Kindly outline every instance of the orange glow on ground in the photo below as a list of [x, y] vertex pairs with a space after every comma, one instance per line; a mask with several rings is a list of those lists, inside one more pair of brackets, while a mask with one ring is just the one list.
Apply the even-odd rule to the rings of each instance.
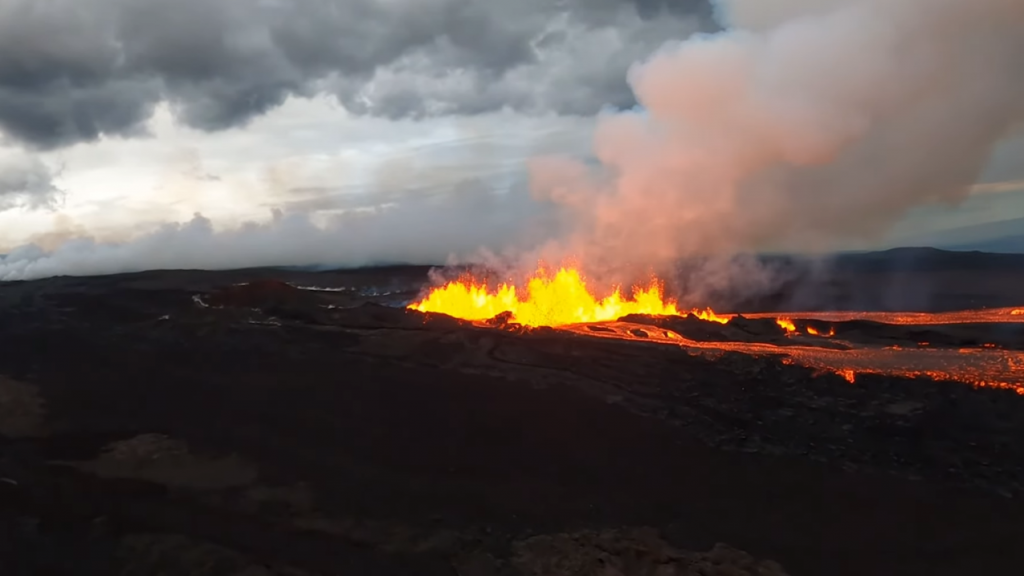
[[[826, 322], [843, 322], [855, 320], [861, 320], [898, 325], [925, 325], [983, 323], [1024, 323], [1024, 309], [996, 308], [998, 309], [981, 309], [946, 312], [870, 312], [866, 311], [848, 312], [826, 312], [812, 311], [787, 313], [788, 317]], [[743, 313], [745, 317], [755, 319], [776, 317], [776, 313]]]
[[636, 340], [631, 331], [638, 328], [647, 330], [646, 342], [681, 346], [691, 353], [715, 355], [723, 351], [738, 352], [755, 356], [777, 356], [783, 353], [782, 363], [801, 365], [822, 371], [835, 373], [851, 383], [856, 383], [861, 375], [882, 375], [913, 378], [928, 377], [937, 380], [958, 381], [971, 386], [1008, 389], [1024, 396], [1024, 352], [989, 348], [952, 348], [887, 346], [883, 347], [868, 346], [849, 349], [822, 348], [812, 345], [780, 346], [769, 343], [739, 342], [706, 342], [696, 341], [666, 330], [650, 330], [649, 326], [630, 323], [604, 323], [602, 332], [593, 332], [580, 325], [562, 328], [578, 334], [592, 337]]

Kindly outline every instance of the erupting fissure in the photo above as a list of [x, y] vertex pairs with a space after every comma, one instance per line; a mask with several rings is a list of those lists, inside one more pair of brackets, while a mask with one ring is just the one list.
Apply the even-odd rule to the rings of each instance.
[[[629, 298], [623, 296], [618, 288], [609, 296], [599, 299], [592, 293], [579, 270], [572, 267], [563, 267], [553, 274], [542, 267], [531, 275], [523, 292], [508, 282], [491, 291], [484, 282], [469, 276], [445, 284], [432, 290], [420, 301], [408, 307], [423, 312], [436, 312], [467, 320], [487, 320], [506, 312], [511, 314], [511, 321], [527, 326], [559, 326], [582, 323], [610, 321], [632, 314], [657, 315], [681, 315], [676, 301], [664, 298], [662, 282], [654, 277], [647, 286], [635, 286]], [[726, 323], [730, 318], [719, 316], [709, 309], [688, 311], [704, 320]]]
[[[420, 301], [409, 305], [413, 310], [445, 314], [469, 321], [485, 321], [507, 313], [509, 322], [531, 327], [549, 326], [592, 337], [633, 339], [636, 335], [635, 324], [613, 322], [629, 315], [666, 316], [692, 314], [704, 320], [727, 324], [734, 315], [718, 315], [709, 309], [680, 311], [677, 301], [664, 298], [662, 282], [655, 278], [646, 285], [633, 287], [631, 297], [625, 297], [618, 288], [605, 298], [595, 297], [577, 268], [563, 267], [554, 272], [542, 267], [531, 275], [524, 289], [505, 282], [492, 291], [484, 280], [469, 276], [435, 287]], [[1024, 394], [1024, 353], [991, 345], [960, 349], [934, 347], [923, 341], [907, 347], [897, 345], [864, 345], [840, 348], [815, 346], [810, 340], [793, 341], [783, 349], [777, 343], [720, 341], [700, 342], [664, 329], [664, 337], [645, 332], [642, 337], [650, 341], [683, 345], [690, 350], [728, 350], [755, 355], [784, 353], [788, 358], [784, 361], [835, 373], [854, 384], [860, 375], [875, 374], [903, 377], [928, 377], [938, 380], [956, 380], [973, 386], [1003, 388]], [[808, 323], [810, 319], [819, 323], [868, 319], [894, 325], [918, 323], [922, 325], [991, 322], [1021, 322], [1014, 317], [1024, 316], [1022, 309], [997, 309], [934, 314], [922, 313], [818, 313], [799, 317], [799, 324], [791, 317], [776, 317], [769, 313], [745, 315], [746, 318], [772, 318], [789, 338], [804, 334], [820, 339], [836, 336], [836, 327], [829, 327], [827, 332]], [[605, 331], [591, 331], [582, 325], [606, 321]]]

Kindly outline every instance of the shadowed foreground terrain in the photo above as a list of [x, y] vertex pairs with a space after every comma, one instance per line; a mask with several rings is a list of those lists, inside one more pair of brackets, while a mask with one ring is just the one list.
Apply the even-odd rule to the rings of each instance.
[[[1014, 574], [1024, 562], [1018, 531], [1024, 521], [1024, 398], [1010, 390], [976, 389], [961, 383], [867, 375], [852, 385], [841, 377], [766, 355], [689, 353], [676, 346], [587, 335], [585, 331], [496, 329], [390, 307], [414, 297], [426, 278], [426, 267], [320, 273], [255, 270], [227, 272], [166, 272], [0, 284], [0, 574], [328, 575], [777, 575], [812, 576]], [[865, 325], [850, 333], [871, 340], [914, 337]], [[951, 346], [970, 346], [977, 334], [931, 328]], [[1020, 350], [1020, 331], [1000, 334], [1001, 347]], [[704, 328], [692, 320], [678, 329], [696, 338]]]

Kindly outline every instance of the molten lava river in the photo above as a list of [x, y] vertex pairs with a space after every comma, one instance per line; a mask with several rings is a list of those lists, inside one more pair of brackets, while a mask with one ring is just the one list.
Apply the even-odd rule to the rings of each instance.
[[[578, 270], [566, 266], [553, 273], [542, 269], [531, 275], [523, 291], [508, 283], [491, 290], [486, 283], [468, 276], [432, 289], [424, 298], [408, 307], [426, 313], [441, 313], [489, 327], [497, 324], [489, 321], [505, 313], [508, 324], [530, 327], [550, 327], [587, 336], [635, 340], [640, 329], [645, 341], [683, 347], [692, 353], [740, 352], [753, 355], [783, 355], [785, 361], [836, 373], [854, 383], [858, 374], [883, 374], [908, 377], [926, 376], [938, 380], [954, 380], [977, 386], [1008, 388], [1024, 395], [1024, 352], [988, 344], [972, 347], [946, 347], [913, 341], [910, 346], [850, 342], [832, 328], [817, 328], [805, 322], [812, 319], [816, 324], [867, 321], [895, 327], [1024, 323], [1024, 309], [994, 309], [935, 314], [923, 313], [839, 312], [788, 314], [785, 318], [770, 314], [735, 315], [717, 314], [709, 309], [681, 310], [676, 302], [663, 296], [663, 284], [655, 279], [645, 286], [635, 286], [628, 297], [617, 289], [602, 299], [594, 295]], [[646, 315], [660, 320], [689, 316], [727, 328], [741, 321], [772, 319], [782, 341], [698, 341], [668, 329], [634, 321]], [[634, 322], [620, 321], [628, 315]]]

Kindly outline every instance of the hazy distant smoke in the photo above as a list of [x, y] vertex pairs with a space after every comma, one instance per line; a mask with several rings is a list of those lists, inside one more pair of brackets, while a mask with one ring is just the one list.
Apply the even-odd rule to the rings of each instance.
[[603, 168], [597, 172], [572, 161], [539, 161], [532, 167], [536, 193], [569, 207], [575, 216], [574, 236], [549, 246], [547, 255], [573, 254], [585, 261], [615, 267], [640, 264], [657, 266], [691, 254], [727, 254], [776, 246], [822, 252], [845, 240], [880, 234], [916, 204], [962, 198], [977, 177], [994, 143], [1024, 115], [1024, 6], [1020, 0], [775, 0], [733, 0], [724, 6], [732, 23], [745, 27], [669, 45], [630, 71], [629, 80], [643, 111], [601, 116], [594, 146]]
[[24, 280], [60, 275], [95, 275], [158, 269], [223, 269], [278, 265], [323, 265], [355, 266], [389, 264], [439, 264], [451, 258], [464, 258], [490, 250], [500, 254], [503, 246], [521, 245], [531, 231], [522, 224], [544, 218], [522, 193], [501, 195], [477, 192], [468, 197], [458, 194], [441, 197], [408, 197], [392, 206], [347, 211], [316, 221], [307, 214], [275, 212], [270, 222], [247, 224], [232, 230], [216, 231], [210, 220], [198, 214], [185, 224], [168, 224], [128, 242], [99, 242], [88, 237], [68, 240], [52, 251], [32, 243], [0, 256], [0, 280]]

